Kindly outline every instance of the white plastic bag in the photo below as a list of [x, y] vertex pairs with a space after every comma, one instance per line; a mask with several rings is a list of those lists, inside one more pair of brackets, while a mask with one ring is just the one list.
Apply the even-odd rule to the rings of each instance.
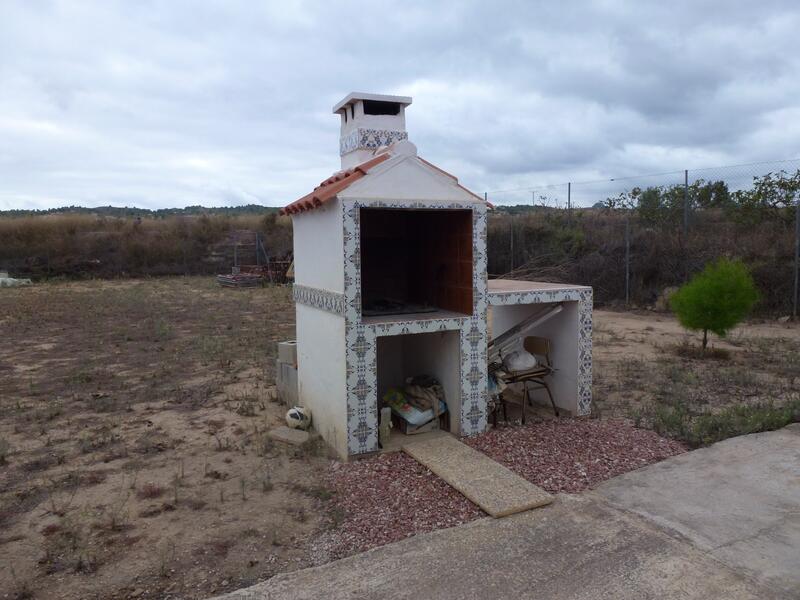
[[506, 370], [513, 372], [526, 371], [532, 369], [538, 365], [535, 356], [524, 350], [518, 350], [510, 353], [503, 357], [503, 365]]

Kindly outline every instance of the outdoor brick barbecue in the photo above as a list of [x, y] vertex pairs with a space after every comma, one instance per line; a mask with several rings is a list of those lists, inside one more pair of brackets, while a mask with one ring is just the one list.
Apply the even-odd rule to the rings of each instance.
[[487, 348], [488, 340], [487, 313], [495, 305], [495, 336], [546, 304], [559, 303], [567, 308], [547, 323], [561, 353], [558, 406], [577, 415], [588, 413], [591, 400], [591, 288], [486, 280], [486, 200], [461, 186], [456, 178], [419, 157], [405, 130], [405, 110], [412, 98], [352, 93], [332, 109], [341, 119], [340, 154], [343, 168], [306, 195], [283, 209], [293, 217], [298, 357], [298, 392], [300, 403], [312, 409], [314, 427], [343, 458], [378, 451], [379, 399], [389, 386], [421, 372], [436, 377], [444, 389], [451, 433], [472, 436], [487, 428]]

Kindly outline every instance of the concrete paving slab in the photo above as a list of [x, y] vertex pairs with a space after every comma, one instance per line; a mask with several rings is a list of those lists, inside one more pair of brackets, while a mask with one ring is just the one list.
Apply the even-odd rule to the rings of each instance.
[[299, 446], [308, 441], [310, 434], [306, 431], [290, 428], [286, 426], [280, 426], [271, 430], [267, 434], [268, 437], [274, 440]]
[[598, 486], [596, 492], [616, 507], [638, 514], [709, 553], [724, 564], [766, 585], [800, 599], [800, 423], [776, 431], [732, 438], [709, 447], [684, 454], [610, 480]]
[[640, 517], [613, 508], [600, 499], [560, 495], [552, 505], [501, 519], [482, 519], [463, 526], [422, 535], [329, 564], [277, 576], [263, 583], [221, 597], [217, 600], [353, 600], [407, 600], [482, 600], [486, 599], [587, 600], [784, 600], [790, 598], [755, 584], [700, 551], [660, 530]]
[[404, 444], [402, 449], [493, 517], [502, 517], [549, 504], [553, 499], [552, 495], [521, 477], [480, 452], [473, 449], [451, 436], [442, 436]]

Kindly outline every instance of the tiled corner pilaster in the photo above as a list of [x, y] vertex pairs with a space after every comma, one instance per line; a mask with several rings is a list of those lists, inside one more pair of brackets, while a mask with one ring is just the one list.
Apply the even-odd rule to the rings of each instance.
[[[377, 340], [379, 336], [421, 333], [436, 331], [459, 331], [461, 354], [460, 368], [461, 396], [460, 428], [463, 435], [474, 435], [485, 430], [487, 422], [487, 362], [486, 315], [488, 299], [486, 269], [486, 205], [473, 203], [388, 203], [384, 201], [350, 201], [342, 201], [345, 276], [344, 309], [346, 336], [348, 451], [352, 455], [378, 451], [377, 376]], [[426, 319], [376, 324], [364, 324], [361, 317], [360, 220], [361, 207], [420, 209], [467, 209], [473, 211], [473, 287], [474, 293], [473, 314], [462, 318]]]

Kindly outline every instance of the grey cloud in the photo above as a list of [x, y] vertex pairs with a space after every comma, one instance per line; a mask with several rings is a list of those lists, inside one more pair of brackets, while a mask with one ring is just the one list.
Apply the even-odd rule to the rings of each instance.
[[797, 155], [800, 72], [799, 11], [790, 1], [641, 3], [606, 1], [574, 3], [528, 2], [281, 2], [87, 2], [18, 0], [0, 3], [0, 209], [78, 204], [126, 203], [152, 207], [196, 204], [217, 205], [255, 201], [277, 206], [298, 197], [338, 167], [338, 122], [329, 107], [351, 90], [413, 94], [408, 116], [410, 136], [425, 157], [451, 169], [477, 191], [593, 177], [700, 166], [709, 160], [736, 163]]

